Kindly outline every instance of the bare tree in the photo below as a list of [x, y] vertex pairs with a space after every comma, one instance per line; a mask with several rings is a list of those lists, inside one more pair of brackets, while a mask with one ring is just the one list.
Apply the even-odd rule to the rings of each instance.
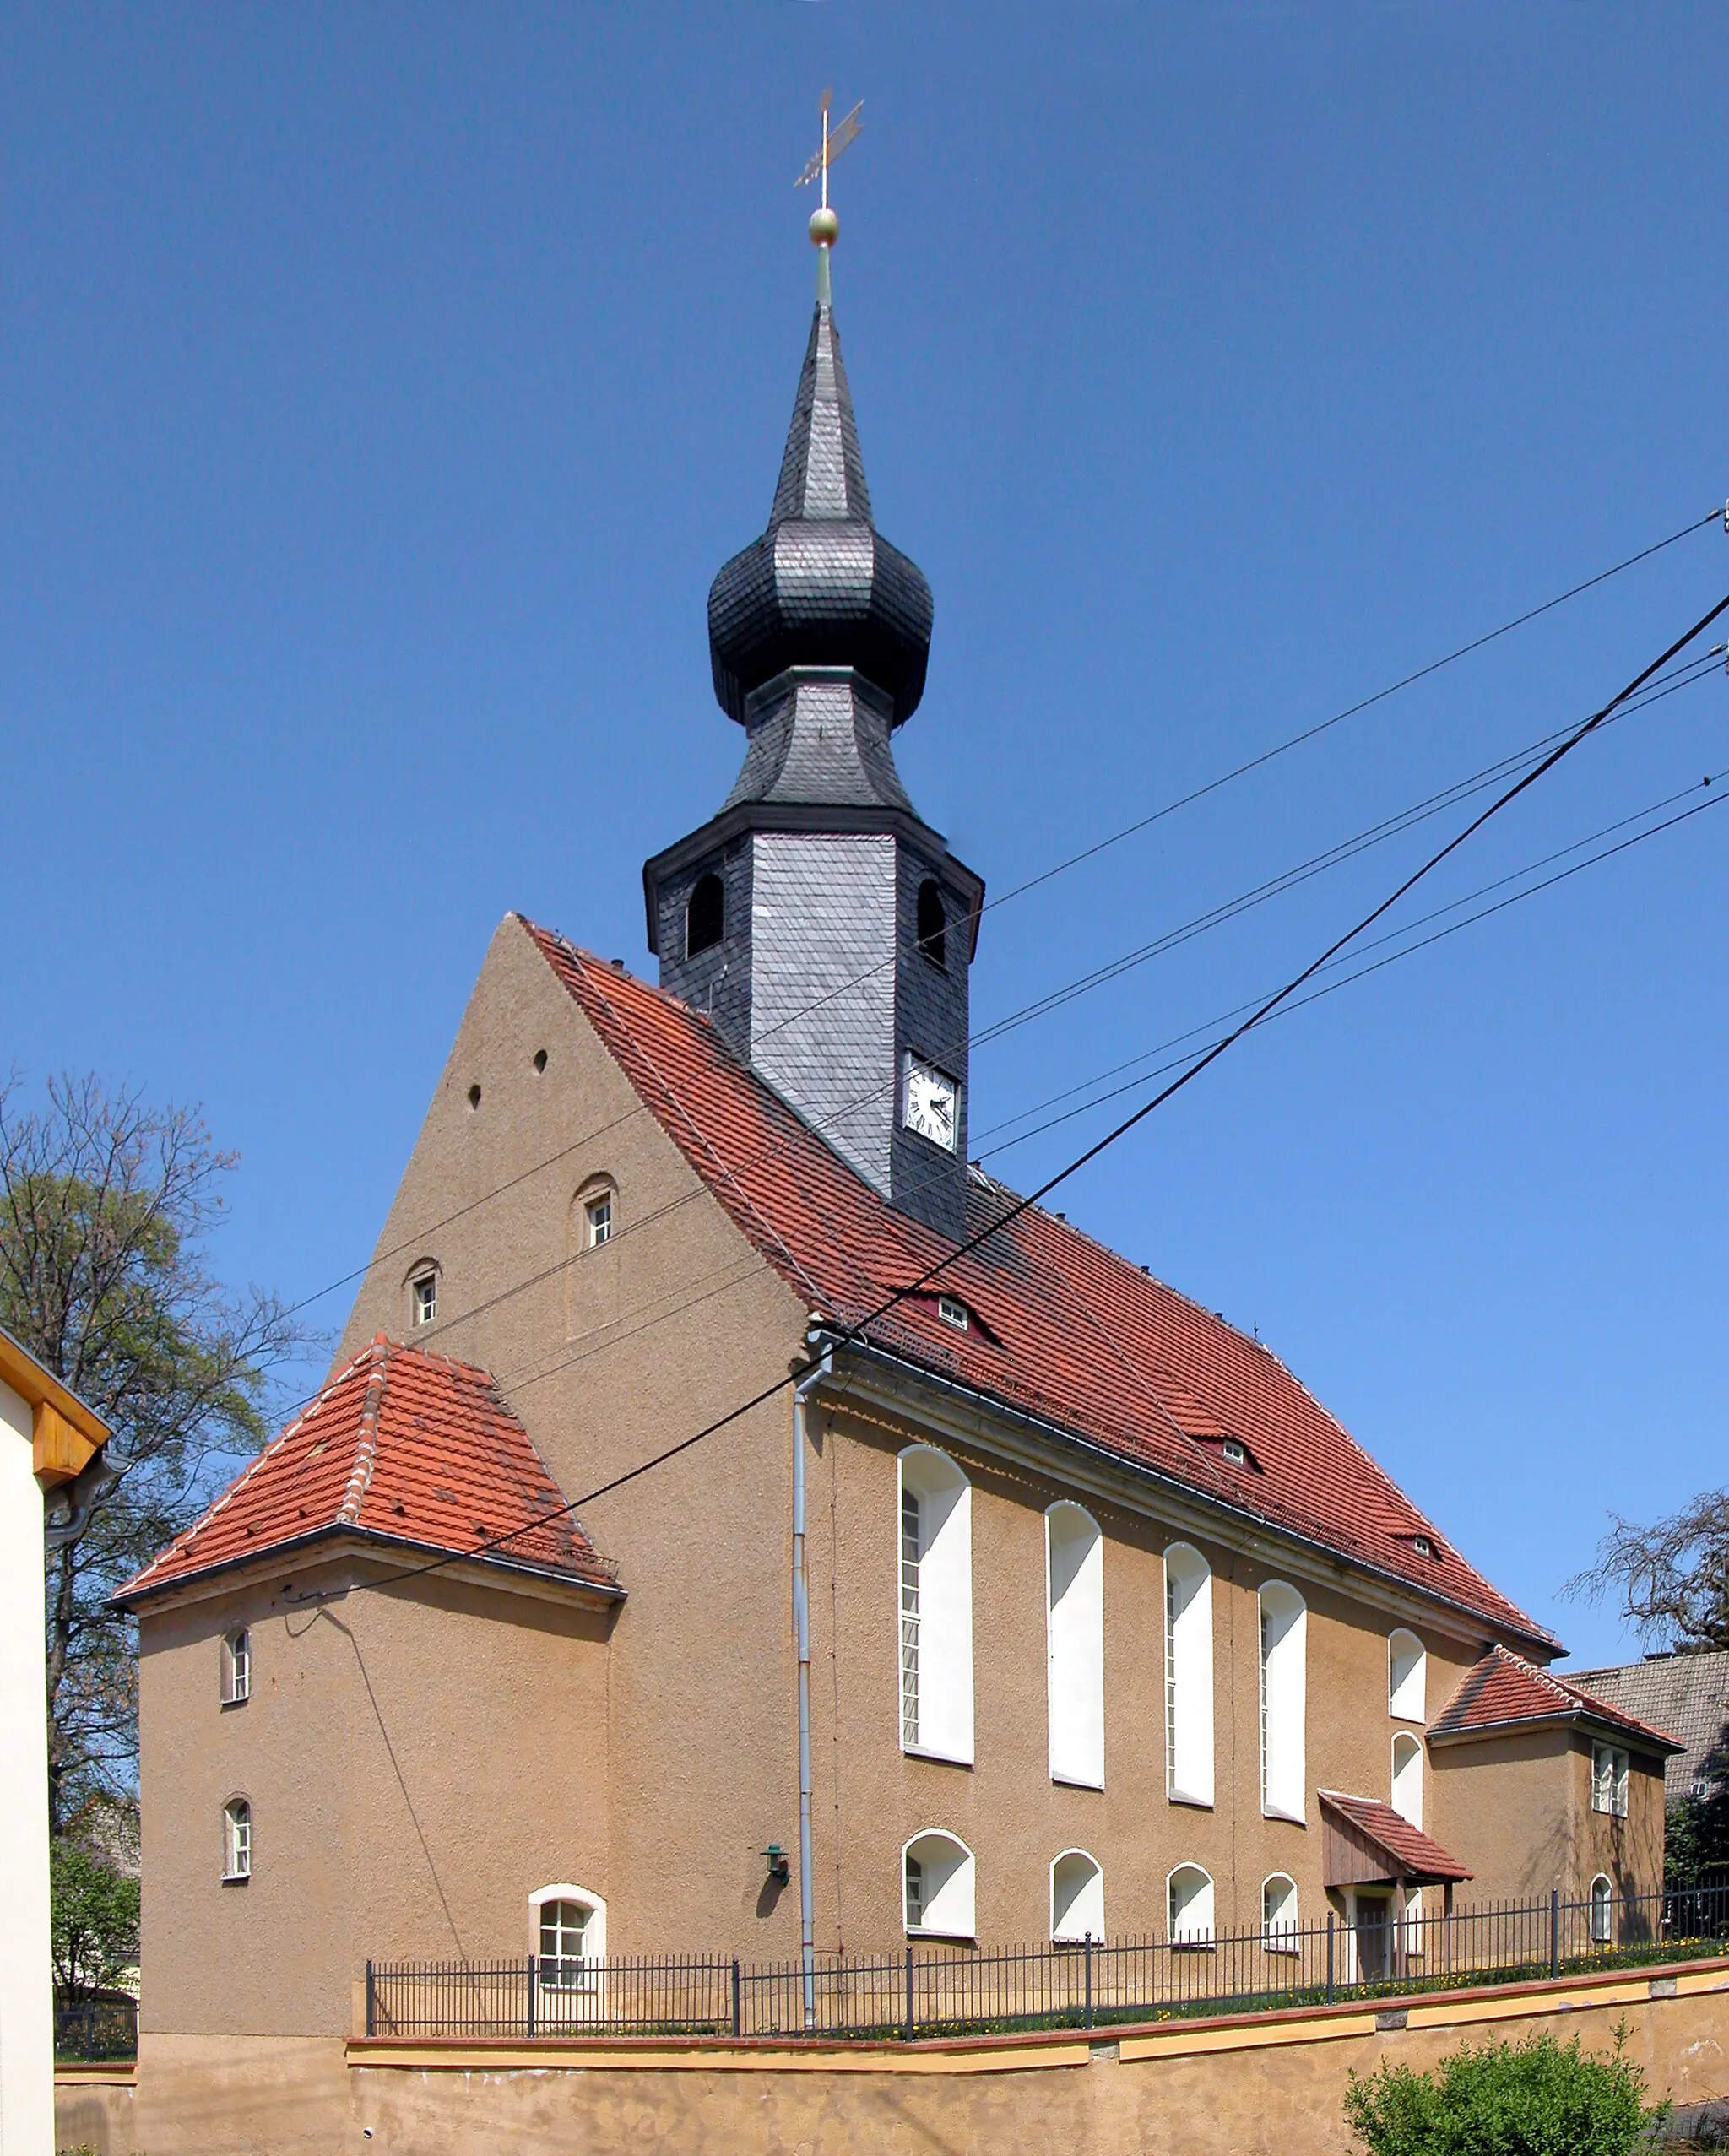
[[1672, 1514], [1645, 1526], [1613, 1514], [1610, 1530], [1600, 1544], [1595, 1564], [1568, 1582], [1564, 1592], [1574, 1599], [1599, 1602], [1612, 1595], [1643, 1644], [1690, 1651], [1729, 1648], [1729, 1492], [1703, 1492]]
[[125, 1469], [47, 1562], [46, 1677], [51, 1817], [56, 1829], [91, 1789], [129, 1787], [137, 1761], [137, 1655], [133, 1626], [109, 1604], [113, 1590], [198, 1515], [220, 1482], [263, 1441], [268, 1375], [300, 1352], [309, 1338], [274, 1295], [255, 1287], [236, 1294], [223, 1287], [207, 1268], [206, 1241], [224, 1215], [220, 1185], [237, 1162], [216, 1148], [196, 1109], [149, 1108], [136, 1089], [109, 1093], [95, 1078], [50, 1081], [41, 1107], [24, 1108], [17, 1080], [0, 1089], [0, 1324], [111, 1425]]

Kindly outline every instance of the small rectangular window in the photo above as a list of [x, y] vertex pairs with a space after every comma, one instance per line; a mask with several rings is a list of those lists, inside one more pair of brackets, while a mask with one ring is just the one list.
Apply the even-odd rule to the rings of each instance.
[[413, 1322], [416, 1327], [430, 1324], [436, 1319], [437, 1306], [436, 1276], [430, 1273], [417, 1277], [412, 1284]]
[[1592, 1748], [1591, 1807], [1594, 1812], [1620, 1817], [1628, 1817], [1629, 1800], [1629, 1754], [1623, 1749], [1600, 1743]]
[[1226, 1438], [1222, 1443], [1221, 1450], [1223, 1459], [1229, 1463], [1240, 1465], [1246, 1463], [1246, 1449], [1240, 1441], [1232, 1438]]
[[249, 1879], [252, 1866], [250, 1806], [243, 1800], [235, 1800], [225, 1808], [225, 1880], [235, 1882]]
[[610, 1193], [589, 1200], [586, 1208], [588, 1248], [597, 1248], [610, 1241], [612, 1234], [612, 1200]]
[[969, 1329], [969, 1314], [965, 1304], [952, 1297], [940, 1296], [938, 1300], [938, 1314], [941, 1320], [954, 1328], [964, 1331]]

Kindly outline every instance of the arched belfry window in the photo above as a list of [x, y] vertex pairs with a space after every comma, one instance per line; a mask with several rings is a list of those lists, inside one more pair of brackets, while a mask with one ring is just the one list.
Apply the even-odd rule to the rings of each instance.
[[935, 880], [928, 878], [920, 883], [917, 895], [916, 932], [919, 949], [936, 967], [946, 970], [946, 915], [940, 886]]
[[724, 931], [724, 894], [720, 877], [711, 871], [700, 877], [692, 890], [686, 912], [686, 955], [688, 958], [722, 943]]

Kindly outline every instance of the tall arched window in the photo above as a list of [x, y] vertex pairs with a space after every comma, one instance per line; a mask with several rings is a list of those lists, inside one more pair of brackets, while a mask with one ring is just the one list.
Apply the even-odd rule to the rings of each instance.
[[1175, 1543], [1165, 1552], [1166, 1622], [1166, 1715], [1168, 1796], [1175, 1800], [1210, 1806], [1213, 1801], [1214, 1779], [1212, 1639], [1210, 1568], [1199, 1552], [1188, 1544]]
[[1392, 1739], [1391, 1806], [1396, 1812], [1420, 1830], [1423, 1823], [1423, 1749], [1420, 1741], [1410, 1732], [1401, 1731]]
[[1593, 1944], [1606, 1945], [1613, 1943], [1613, 1927], [1612, 1913], [1613, 1891], [1611, 1881], [1606, 1875], [1599, 1874], [1591, 1882], [1590, 1891], [1590, 1917], [1591, 1937]]
[[700, 876], [692, 890], [686, 910], [686, 954], [688, 958], [719, 944], [723, 940], [724, 923], [724, 892], [720, 876], [711, 872]]
[[1260, 1697], [1262, 1809], [1268, 1815], [1301, 1822], [1306, 1817], [1306, 1606], [1296, 1589], [1276, 1580], [1263, 1586], [1260, 1597]]
[[917, 895], [916, 937], [921, 951], [935, 967], [946, 970], [946, 917], [940, 886], [934, 879], [927, 879], [920, 883]]
[[907, 1448], [899, 1459], [900, 1600], [899, 1619], [901, 1726], [903, 1749], [970, 1764], [973, 1758], [973, 1693], [970, 1516], [970, 1483], [954, 1461], [934, 1447]]
[[1426, 1722], [1426, 1653], [1422, 1641], [1413, 1633], [1402, 1628], [1395, 1630], [1389, 1637], [1389, 1712], [1394, 1718]]
[[1054, 1780], [1103, 1788], [1104, 1774], [1103, 1545], [1098, 1522], [1079, 1504], [1062, 1500], [1047, 1510], [1048, 1699], [1049, 1773]]
[[908, 1935], [970, 1939], [975, 1937], [975, 1867], [973, 1855], [957, 1838], [935, 1828], [913, 1836], [902, 1848], [903, 1925]]
[[1050, 1937], [1054, 1942], [1081, 1942], [1089, 1936], [1096, 1941], [1104, 1938], [1103, 1869], [1089, 1854], [1078, 1849], [1064, 1851], [1052, 1862], [1050, 1882]]
[[250, 1803], [244, 1797], [232, 1798], [224, 1808], [224, 1882], [238, 1882], [249, 1879], [252, 1866], [252, 1839]]
[[1173, 1944], [1211, 1945], [1215, 1936], [1214, 1882], [1201, 1867], [1185, 1864], [1170, 1872], [1168, 1881], [1168, 1937]]

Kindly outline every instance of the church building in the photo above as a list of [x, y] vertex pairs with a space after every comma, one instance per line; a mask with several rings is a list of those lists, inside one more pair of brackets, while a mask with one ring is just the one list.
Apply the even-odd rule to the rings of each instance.
[[1473, 1896], [1627, 1900], [1661, 1885], [1665, 1736], [1548, 1671], [1559, 1644], [1474, 1568], [1448, 1524], [1423, 1515], [1271, 1350], [968, 1162], [968, 1010], [984, 887], [908, 797], [894, 745], [924, 698], [934, 604], [924, 575], [877, 527], [831, 301], [829, 245], [766, 530], [719, 569], [707, 602], [714, 696], [742, 739], [739, 777], [711, 818], [643, 867], [653, 984], [513, 912], [496, 929], [322, 1390], [203, 1516], [123, 1590], [141, 1640], [144, 2041], [344, 2036], [372, 1964], [537, 1962], [550, 1976], [599, 1958], [711, 1953], [755, 1962], [1143, 1936], [1195, 1943], [1336, 1920], [1356, 1969], [1384, 1969], [1401, 1928]]

